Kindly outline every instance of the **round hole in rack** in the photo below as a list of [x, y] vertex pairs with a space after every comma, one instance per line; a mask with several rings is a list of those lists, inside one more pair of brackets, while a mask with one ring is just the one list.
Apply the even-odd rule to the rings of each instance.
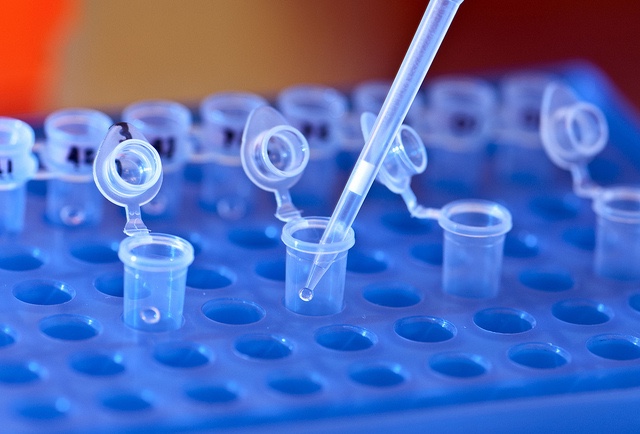
[[73, 355], [70, 360], [70, 365], [75, 371], [92, 376], [105, 377], [119, 374], [125, 372], [125, 367], [123, 363], [122, 356], [119, 354], [107, 354], [95, 352], [88, 352]]
[[443, 262], [443, 247], [442, 243], [434, 242], [436, 243], [428, 243], [416, 245], [411, 248], [411, 255], [415, 258], [421, 261], [431, 265], [437, 266], [441, 266]]
[[234, 346], [237, 352], [252, 359], [271, 360], [281, 359], [290, 355], [292, 351], [292, 345], [285, 339], [277, 336], [261, 334], [254, 334], [242, 336], [236, 340]]
[[470, 378], [479, 376], [485, 374], [489, 368], [489, 363], [482, 357], [474, 354], [462, 353], [441, 353], [430, 358], [429, 363], [430, 368], [439, 373], [450, 377], [461, 378]]
[[567, 364], [570, 359], [568, 352], [561, 348], [548, 343], [524, 343], [512, 347], [508, 352], [508, 357], [517, 364], [531, 368], [540, 369], [551, 369], [560, 367]]
[[579, 215], [579, 203], [576, 197], [570, 196], [561, 197], [547, 196], [542, 196], [531, 199], [530, 207], [533, 212], [544, 219], [551, 221], [556, 221], [570, 219]]
[[152, 402], [148, 393], [141, 393], [125, 391], [110, 393], [101, 399], [102, 406], [112, 410], [126, 412], [136, 412], [146, 410], [152, 408]]
[[223, 288], [230, 285], [235, 281], [235, 277], [231, 271], [225, 268], [211, 269], [193, 267], [189, 267], [187, 274], [187, 278], [186, 285], [192, 288], [204, 290]]
[[188, 342], [165, 342], [156, 345], [152, 356], [159, 362], [167, 366], [178, 368], [193, 368], [205, 365], [211, 360], [212, 354], [210, 350], [204, 346], [196, 343]]
[[97, 277], [94, 281], [94, 287], [100, 292], [107, 295], [117, 297], [123, 297], [124, 293], [124, 273], [120, 271], [118, 272], [104, 273]]
[[385, 254], [379, 251], [373, 252], [364, 252], [356, 249], [349, 252], [347, 259], [347, 271], [365, 274], [381, 272], [387, 270], [387, 260]]
[[23, 384], [32, 382], [40, 379], [43, 374], [42, 368], [37, 363], [33, 362], [7, 361], [2, 361], [0, 364], [0, 383], [9, 384]]
[[532, 289], [549, 292], [559, 292], [571, 289], [574, 285], [574, 281], [570, 274], [565, 272], [530, 270], [525, 270], [519, 275], [519, 279], [522, 284]]
[[31, 271], [41, 267], [44, 263], [42, 252], [36, 248], [19, 248], [15, 249], [10, 249], [0, 254], [0, 269], [11, 271]]
[[632, 309], [637, 310], [635, 311], [640, 312], [640, 293], [639, 293], [632, 295], [629, 299], [629, 305], [630, 305]]
[[504, 248], [504, 254], [509, 257], [518, 258], [531, 258], [537, 256], [539, 252], [539, 242], [537, 236], [525, 231], [514, 232], [512, 231], [506, 234]]
[[202, 311], [206, 317], [216, 322], [232, 325], [240, 325], [251, 324], [260, 321], [265, 315], [265, 310], [257, 304], [249, 301], [238, 299], [227, 298], [223, 299], [218, 299], [209, 301], [202, 306]]
[[238, 393], [232, 385], [209, 384], [211, 385], [200, 385], [189, 387], [185, 390], [186, 395], [193, 400], [203, 403], [210, 404], [223, 404], [235, 401], [238, 397]]
[[315, 339], [318, 344], [329, 349], [341, 351], [358, 351], [367, 349], [373, 346], [377, 341], [377, 337], [371, 332], [363, 328], [350, 325], [334, 325], [321, 328], [315, 332]]
[[270, 226], [262, 229], [248, 228], [238, 228], [230, 230], [228, 234], [228, 237], [231, 242], [241, 247], [249, 249], [267, 249], [275, 247], [279, 245], [279, 231], [274, 227]]
[[21, 301], [29, 304], [40, 305], [50, 305], [61, 304], [70, 301], [75, 295], [75, 291], [64, 283], [52, 280], [36, 279], [21, 282], [14, 286], [13, 291], [13, 295]]
[[413, 316], [397, 320], [394, 326], [395, 332], [400, 336], [411, 341], [429, 343], [443, 342], [451, 339], [456, 335], [457, 331], [453, 324], [443, 319], [429, 316]]
[[615, 334], [606, 334], [593, 337], [587, 343], [587, 347], [589, 351], [598, 356], [606, 359], [623, 361], [628, 360], [634, 360], [640, 358], [640, 339], [632, 336]]
[[0, 348], [10, 345], [16, 342], [16, 334], [14, 330], [9, 326], [0, 324]]
[[613, 314], [611, 310], [603, 304], [587, 299], [570, 299], [557, 302], [552, 307], [552, 314], [562, 321], [573, 324], [582, 325], [593, 325], [602, 324], [610, 320]]
[[562, 239], [566, 242], [580, 249], [588, 251], [592, 251], [595, 249], [596, 239], [594, 227], [572, 227], [565, 230], [562, 234]]
[[478, 327], [491, 332], [505, 334], [514, 334], [526, 332], [534, 328], [536, 324], [535, 318], [526, 312], [517, 309], [500, 307], [502, 308], [490, 308], [482, 310], [476, 313], [473, 318], [474, 322]]
[[322, 390], [322, 386], [320, 383], [309, 376], [305, 375], [293, 376], [288, 375], [286, 376], [278, 376], [268, 381], [268, 386], [277, 391], [289, 395], [294, 395], [298, 396], [305, 395], [310, 395], [318, 392]]
[[419, 235], [428, 233], [432, 231], [433, 225], [430, 220], [413, 218], [407, 211], [400, 211], [398, 212], [391, 212], [387, 213], [382, 216], [382, 222], [384, 226], [399, 234], [414, 235]]
[[40, 330], [45, 334], [55, 339], [75, 341], [89, 339], [99, 334], [101, 330], [101, 326], [96, 320], [86, 316], [71, 314], [59, 314], [44, 318], [40, 322]]
[[390, 283], [381, 283], [370, 285], [364, 288], [363, 293], [364, 298], [371, 303], [386, 307], [399, 308], [412, 306], [420, 302], [421, 298], [417, 289], [410, 285], [401, 283], [392, 282]]
[[349, 373], [349, 377], [356, 382], [368, 386], [384, 388], [389, 387], [396, 386], [404, 382], [405, 378], [402, 372], [402, 368], [396, 364], [391, 365], [383, 364], [372, 364], [370, 365], [360, 365], [352, 368]]
[[276, 281], [280, 281], [284, 282], [286, 278], [286, 264], [285, 260], [281, 259], [274, 260], [267, 260], [258, 262], [255, 269], [256, 273], [260, 276], [267, 279]]
[[42, 399], [39, 398], [34, 401], [25, 402], [17, 406], [16, 410], [18, 414], [24, 418], [34, 420], [50, 420], [59, 419], [67, 415], [70, 409], [70, 404], [68, 400], [64, 398]]
[[95, 264], [101, 264], [114, 263], [119, 261], [118, 254], [118, 242], [104, 243], [96, 243], [88, 242], [86, 243], [76, 245], [71, 248], [71, 255], [82, 261]]

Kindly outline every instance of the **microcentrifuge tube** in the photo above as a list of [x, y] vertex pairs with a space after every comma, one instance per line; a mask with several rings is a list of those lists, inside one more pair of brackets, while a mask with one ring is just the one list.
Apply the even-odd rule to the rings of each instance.
[[200, 205], [204, 208], [215, 212], [224, 220], [234, 220], [244, 217], [254, 205], [255, 199], [252, 195], [254, 188], [243, 172], [240, 154], [242, 134], [249, 115], [255, 108], [269, 104], [265, 99], [255, 94], [236, 92], [224, 92], [211, 95], [203, 100], [200, 106], [201, 121], [199, 158], [204, 161], [199, 198]]
[[183, 170], [191, 151], [191, 143], [190, 132], [192, 124], [192, 114], [184, 105], [176, 102], [163, 100], [149, 100], [135, 103], [125, 108], [122, 114], [123, 121], [134, 125], [146, 138], [159, 154], [163, 162], [163, 168], [165, 180], [164, 187], [153, 200], [143, 207], [143, 211], [149, 218], [174, 216], [180, 208], [182, 189]]
[[182, 324], [187, 271], [194, 258], [194, 250], [189, 242], [174, 235], [150, 233], [142, 220], [140, 207], [153, 199], [160, 189], [163, 179], [161, 159], [156, 149], [144, 139], [141, 133], [128, 123], [122, 122], [110, 128], [96, 156], [93, 171], [94, 180], [99, 189], [108, 200], [125, 208], [127, 220], [124, 232], [129, 236], [120, 243], [118, 255], [124, 265], [124, 323], [133, 329], [147, 331], [163, 331], [179, 329]]
[[6, 117], [0, 117], [0, 234], [8, 233], [13, 234], [21, 232], [24, 225], [24, 217], [26, 205], [26, 183], [35, 175], [38, 165], [37, 160], [32, 151], [35, 139], [34, 131], [29, 125], [20, 120]]
[[47, 184], [46, 217], [51, 223], [67, 226], [80, 226], [97, 224], [101, 218], [103, 201], [92, 180], [92, 167], [96, 151], [105, 133], [113, 123], [107, 115], [99, 111], [87, 109], [64, 109], [50, 114], [45, 120], [44, 127], [46, 138], [46, 145], [41, 155], [43, 163], [51, 178]]
[[553, 168], [544, 154], [539, 134], [540, 120], [540, 109], [544, 90], [548, 84], [555, 80], [553, 76], [545, 72], [530, 71], [510, 74], [504, 77], [499, 84], [499, 95], [501, 101], [496, 128], [496, 147], [494, 159], [496, 167], [495, 171], [502, 180], [517, 185], [544, 185], [552, 180]]
[[477, 78], [457, 76], [438, 78], [430, 82], [426, 88], [427, 104], [421, 121], [414, 126], [423, 139], [432, 163], [430, 170], [422, 180], [432, 186], [439, 187], [447, 191], [464, 192], [474, 192], [479, 187], [487, 146], [493, 138], [494, 122], [497, 112], [497, 92], [486, 82]]
[[[302, 177], [293, 190], [294, 193], [308, 212], [319, 214], [325, 214], [329, 212], [328, 208], [333, 199], [330, 195], [335, 189], [333, 187], [338, 175], [338, 170], [335, 159], [340, 147], [339, 138], [341, 123], [347, 111], [347, 99], [342, 93], [333, 88], [316, 85], [297, 85], [285, 89], [278, 95], [277, 102], [278, 108], [290, 124], [304, 135], [309, 144], [310, 156], [308, 175]], [[322, 177], [312, 176], [312, 174], [323, 173]]]
[[640, 188], [629, 186], [604, 187], [596, 184], [591, 178], [587, 164], [606, 146], [608, 138], [608, 125], [604, 115], [597, 106], [579, 99], [569, 87], [559, 82], [554, 82], [549, 85], [545, 91], [540, 117], [540, 136], [548, 156], [557, 166], [571, 172], [573, 180], [573, 189], [576, 195], [593, 200], [593, 209], [597, 215], [596, 242], [594, 258], [594, 270], [597, 275], [620, 280], [640, 280], [640, 272]]

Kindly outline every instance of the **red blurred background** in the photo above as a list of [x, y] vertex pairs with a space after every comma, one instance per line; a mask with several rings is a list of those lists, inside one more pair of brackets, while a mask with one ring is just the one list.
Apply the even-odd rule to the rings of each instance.
[[[4, 63], [0, 73], [0, 113], [13, 115], [49, 111], [65, 106], [119, 107], [142, 98], [169, 98], [191, 103], [214, 91], [245, 90], [271, 95], [286, 86], [302, 82], [316, 82], [346, 88], [368, 78], [393, 78], [428, 1], [424, 0], [318, 0], [311, 2], [296, 0], [192, 0], [186, 3], [167, 0], [108, 1], [86, 0], [25, 0], [4, 3], [5, 13], [0, 16], [0, 55]], [[640, 52], [635, 45], [640, 38], [640, 5], [637, 1], [597, 2], [570, 0], [540, 1], [464, 0], [428, 76], [523, 67], [554, 61], [585, 59], [601, 67], [636, 106], [640, 106], [640, 87], [635, 84], [640, 69]]]

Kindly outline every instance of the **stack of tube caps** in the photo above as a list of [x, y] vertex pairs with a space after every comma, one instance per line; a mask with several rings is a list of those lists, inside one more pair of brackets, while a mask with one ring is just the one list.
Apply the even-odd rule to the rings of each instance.
[[[433, 414], [461, 405], [456, 422], [464, 424], [471, 404], [563, 394], [568, 407], [578, 393], [640, 388], [640, 273], [640, 194], [637, 188], [640, 158], [630, 145], [639, 138], [601, 76], [589, 69], [570, 67], [555, 70], [519, 71], [496, 77], [447, 76], [425, 82], [393, 141], [357, 220], [344, 238], [320, 243], [338, 197], [371, 131], [392, 83], [380, 81], [362, 83], [348, 95], [321, 85], [299, 85], [284, 90], [273, 102], [249, 93], [218, 93], [202, 100], [199, 116], [175, 101], [139, 101], [111, 116], [92, 109], [61, 110], [46, 117], [43, 127], [8, 118], [0, 118], [0, 271], [4, 293], [0, 309], [0, 417], [9, 432], [60, 431], [208, 428], [279, 423], [301, 428], [312, 419], [364, 415], [373, 427], [381, 411], [428, 410]], [[312, 293], [304, 293], [312, 267], [326, 267]], [[615, 406], [629, 404], [621, 390]], [[526, 408], [515, 400], [514, 418]]]

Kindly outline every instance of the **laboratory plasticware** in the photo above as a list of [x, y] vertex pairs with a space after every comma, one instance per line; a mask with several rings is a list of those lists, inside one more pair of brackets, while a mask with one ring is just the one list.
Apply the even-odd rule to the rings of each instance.
[[553, 165], [549, 163], [542, 148], [539, 135], [540, 121], [540, 110], [545, 87], [555, 79], [552, 74], [542, 71], [528, 71], [509, 74], [502, 78], [499, 83], [500, 108], [496, 128], [496, 146], [494, 158], [495, 170], [499, 180], [522, 185], [537, 185], [541, 186], [550, 183], [554, 174]]
[[621, 280], [640, 280], [640, 268], [638, 264], [640, 257], [640, 188], [631, 186], [602, 187], [592, 180], [588, 165], [591, 160], [605, 148], [608, 138], [608, 124], [601, 110], [593, 104], [580, 100], [568, 86], [559, 82], [554, 82], [547, 87], [542, 105], [540, 133], [542, 142], [549, 158], [559, 167], [571, 172], [575, 195], [593, 200], [593, 209], [597, 216], [597, 222], [594, 261], [594, 270], [598, 275]]
[[175, 215], [180, 208], [180, 200], [182, 193], [183, 169], [192, 151], [191, 138], [192, 115], [188, 108], [179, 103], [165, 100], [147, 100], [128, 105], [122, 112], [123, 121], [134, 125], [146, 138], [159, 154], [163, 162], [164, 179], [164, 187], [153, 200], [143, 207], [143, 211], [148, 217], [167, 218]]
[[258, 187], [266, 191], [273, 192], [276, 199], [277, 209], [275, 215], [280, 220], [286, 222], [301, 216], [301, 211], [296, 208], [292, 201], [290, 190], [299, 180], [308, 164], [310, 151], [306, 138], [295, 128], [288, 124], [287, 120], [274, 108], [267, 106], [262, 106], [253, 110], [248, 119], [243, 134], [240, 154], [242, 166], [247, 177]]
[[59, 110], [46, 117], [44, 124], [46, 143], [41, 157], [50, 178], [47, 183], [46, 216], [49, 222], [64, 226], [74, 226], [96, 225], [102, 217], [103, 201], [92, 180], [92, 166], [97, 149], [106, 132], [113, 122], [105, 113], [90, 109], [77, 108]]
[[36, 173], [38, 165], [37, 160], [32, 151], [35, 140], [33, 128], [21, 120], [7, 117], [0, 117], [0, 203], [0, 234], [15, 234], [23, 231], [26, 203], [26, 184]]
[[163, 331], [181, 328], [187, 272], [188, 267], [194, 259], [194, 250], [189, 242], [174, 235], [150, 233], [142, 220], [141, 207], [153, 199], [160, 189], [163, 179], [161, 159], [156, 149], [144, 139], [143, 135], [130, 124], [123, 122], [115, 125], [109, 130], [95, 158], [93, 174], [96, 184], [105, 197], [115, 204], [124, 207], [127, 220], [124, 231], [129, 236], [119, 244], [118, 256], [124, 265], [123, 297], [124, 301], [124, 322], [133, 329], [147, 331]]
[[[436, 0], [430, 2], [386, 98], [378, 115], [370, 137], [366, 143], [333, 212], [320, 243], [327, 243], [343, 239], [354, 221], [385, 157], [415, 97], [456, 12], [462, 0]], [[312, 298], [313, 291], [326, 271], [331, 265], [331, 257], [318, 257], [311, 268], [307, 283], [300, 291], [306, 300]]]
[[[402, 125], [379, 171], [377, 180], [402, 197], [412, 217], [436, 220], [443, 230], [442, 288], [445, 293], [466, 298], [491, 298], [497, 296], [500, 286], [505, 235], [512, 229], [512, 220], [510, 212], [502, 205], [484, 200], [472, 199], [458, 200], [447, 204], [441, 209], [425, 207], [419, 204], [411, 186], [411, 177], [420, 174], [426, 169], [427, 156], [423, 142], [417, 132], [410, 127]], [[362, 131], [365, 138], [369, 137], [376, 117], [371, 113], [363, 113], [362, 118]]]
[[299, 203], [309, 212], [320, 214], [328, 214], [335, 198], [331, 196], [338, 176], [338, 171], [335, 159], [340, 147], [340, 129], [346, 113], [348, 104], [345, 95], [335, 89], [326, 86], [303, 84], [289, 87], [278, 94], [276, 104], [279, 110], [291, 125], [303, 134], [309, 143], [310, 155], [309, 165], [313, 171], [317, 171], [327, 174], [321, 179], [314, 177], [302, 177], [293, 190], [294, 195]]
[[236, 220], [245, 216], [256, 204], [256, 198], [252, 196], [253, 188], [250, 181], [244, 176], [240, 154], [242, 134], [249, 115], [255, 108], [269, 104], [263, 97], [254, 94], [239, 92], [223, 92], [210, 95], [200, 103], [201, 120], [199, 160], [204, 162], [199, 201], [204, 209], [213, 211], [226, 220]]
[[460, 200], [449, 203], [441, 209], [438, 221], [444, 232], [442, 273], [443, 291], [448, 294], [468, 298], [491, 298], [497, 296], [500, 286], [505, 234], [512, 229], [511, 215], [505, 207], [493, 202], [474, 199], [472, 200]]
[[[197, 257], [189, 267], [182, 328], [158, 333], [133, 330], [123, 322], [123, 266], [117, 255], [124, 224], [123, 208], [105, 205], [99, 226], [78, 230], [52, 228], [42, 217], [46, 199], [31, 184], [28, 189], [25, 230], [0, 248], [2, 287], [0, 309], [0, 412], [3, 432], [20, 433], [204, 432], [286, 432], [423, 431], [494, 432], [637, 432], [640, 383], [640, 289], [638, 282], [606, 278], [592, 272], [595, 215], [586, 201], [559, 202], [570, 188], [566, 175], [547, 189], [482, 180], [483, 198], [497, 198], [514, 216], [514, 228], [506, 235], [501, 290], [495, 298], [469, 299], [441, 293], [443, 233], [436, 221], [412, 218], [392, 194], [370, 196], [354, 226], [358, 241], [348, 252], [343, 310], [327, 316], [300, 315], [284, 307], [286, 249], [279, 237], [282, 227], [264, 207], [242, 220], [224, 223], [198, 205], [198, 188], [184, 188], [181, 213], [172, 221], [145, 221], [152, 230], [173, 233], [191, 242]], [[609, 121], [611, 141], [589, 167], [595, 180], [603, 185], [632, 184], [640, 172], [638, 114], [626, 106], [608, 79], [591, 67], [572, 63], [555, 69], [577, 93], [597, 102]], [[427, 204], [444, 198], [414, 182], [417, 196]], [[542, 201], [555, 206], [543, 212], [537, 205]]]
[[426, 87], [426, 101], [424, 113], [419, 122], [412, 124], [421, 136], [429, 152], [429, 157], [432, 163], [430, 169], [422, 179], [428, 185], [444, 190], [457, 191], [463, 194], [476, 193], [485, 166], [487, 146], [493, 138], [497, 104], [497, 92], [490, 84], [479, 78], [464, 76], [449, 76], [430, 81]]
[[[336, 314], [343, 309], [346, 271], [346, 266], [348, 251], [355, 243], [354, 231], [351, 229], [344, 240], [321, 244], [319, 242], [328, 222], [328, 217], [305, 217], [291, 220], [284, 226], [281, 238], [286, 247], [285, 307], [298, 314], [316, 316]], [[299, 294], [300, 289], [305, 283], [310, 269], [316, 256], [331, 255], [333, 263], [325, 277], [316, 288], [315, 295], [311, 301], [303, 301]]]

